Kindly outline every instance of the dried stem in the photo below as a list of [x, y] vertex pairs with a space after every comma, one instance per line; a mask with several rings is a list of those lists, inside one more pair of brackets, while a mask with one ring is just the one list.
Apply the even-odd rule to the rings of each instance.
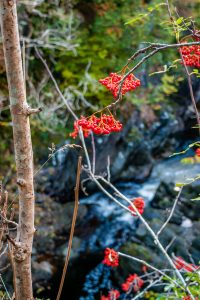
[[75, 203], [73, 215], [71, 228], [69, 240], [68, 244], [67, 253], [64, 266], [61, 280], [58, 293], [56, 299], [57, 300], [59, 300], [62, 292], [63, 287], [66, 274], [69, 261], [72, 244], [75, 226], [77, 217], [79, 201], [79, 193], [80, 179], [81, 169], [82, 157], [80, 156], [78, 160], [77, 173], [75, 191]]

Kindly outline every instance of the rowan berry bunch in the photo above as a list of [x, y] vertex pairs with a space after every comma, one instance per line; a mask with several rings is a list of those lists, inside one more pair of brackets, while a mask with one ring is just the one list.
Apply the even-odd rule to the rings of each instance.
[[105, 254], [104, 259], [102, 263], [108, 266], [115, 267], [119, 266], [119, 256], [117, 252], [113, 249], [109, 248], [106, 248], [104, 254]]
[[200, 46], [198, 45], [194, 45], [190, 46], [183, 46], [179, 51], [182, 53], [183, 59], [186, 65], [188, 66], [200, 68]]
[[112, 132], [117, 132], [121, 131], [122, 127], [123, 127], [120, 121], [116, 120], [113, 115], [109, 115], [103, 114], [99, 117], [97, 117], [94, 115], [88, 118], [81, 116], [81, 118], [80, 119], [75, 121], [74, 124], [74, 130], [70, 135], [71, 137], [76, 138], [78, 134], [79, 128], [80, 127], [82, 128], [84, 136], [87, 138], [91, 131], [92, 132], [98, 135], [105, 134], [109, 134]]
[[121, 287], [122, 287], [122, 290], [126, 292], [130, 292], [132, 289], [136, 292], [141, 289], [144, 284], [144, 281], [136, 274], [131, 274], [133, 275], [129, 275], [125, 282], [126, 283], [123, 283]]
[[[144, 199], [141, 197], [137, 197], [139, 198], [135, 198], [133, 202], [132, 200], [132, 202], [137, 209], [140, 214], [143, 214], [145, 205]], [[137, 214], [134, 208], [130, 205], [128, 207], [132, 212], [132, 214], [133, 216], [137, 216]]]
[[[109, 90], [110, 90], [115, 98], [119, 97], [118, 96], [120, 85], [123, 79], [123, 75], [122, 75], [115, 73], [109, 73], [111, 74], [107, 77], [103, 79], [100, 79], [99, 82], [103, 85]], [[124, 81], [122, 85], [121, 93], [123, 95], [130, 91], [135, 89], [139, 86], [141, 85], [140, 80], [135, 78], [136, 77], [132, 74], [129, 74], [125, 80]]]
[[106, 296], [102, 296], [101, 299], [102, 300], [117, 300], [120, 296], [120, 292], [117, 290], [113, 290], [109, 291], [109, 293], [107, 297]]

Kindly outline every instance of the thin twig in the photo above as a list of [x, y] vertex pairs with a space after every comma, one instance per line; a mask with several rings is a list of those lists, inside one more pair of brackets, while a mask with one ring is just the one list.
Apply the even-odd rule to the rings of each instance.
[[9, 299], [10, 300], [11, 300], [10, 294], [9, 293], [7, 289], [4, 281], [1, 274], [0, 275], [0, 279], [2, 283], [7, 295]]
[[108, 155], [107, 160], [107, 179], [109, 183], [111, 179], [110, 166], [110, 155]]
[[176, 239], [176, 236], [174, 236], [166, 247], [167, 248], [165, 248], [167, 252], [169, 249]]
[[173, 206], [169, 215], [167, 219], [163, 225], [162, 226], [157, 233], [157, 235], [158, 237], [165, 228], [171, 219], [173, 215], [177, 204], [183, 189], [183, 187], [181, 187], [177, 196], [174, 202]]
[[6, 253], [6, 252], [8, 248], [8, 244], [7, 244], [2, 252], [1, 251], [0, 258]]
[[73, 111], [60, 90], [60, 89], [52, 73], [49, 68], [49, 67], [44, 59], [37, 48], [38, 47], [34, 47], [37, 55], [44, 65], [50, 77], [53, 82], [57, 92], [58, 92], [59, 95], [66, 105], [68, 110], [76, 120], [78, 119], [76, 115]]
[[144, 53], [151, 49], [159, 47], [162, 49], [173, 48], [178, 48], [183, 46], [187, 46], [198, 45], [200, 44], [200, 42], [188, 42], [182, 43], [170, 44], [156, 43], [144, 42], [149, 44], [149, 46], [145, 47], [141, 49], [140, 49], [133, 54], [128, 60], [128, 62], [125, 67], [139, 55]]
[[94, 136], [93, 132], [92, 131], [90, 135], [91, 135], [92, 154], [92, 171], [95, 175], [95, 171], [96, 167], [95, 169], [96, 157], [96, 150]]
[[5, 222], [9, 224], [11, 224], [17, 227], [18, 225], [19, 224], [13, 221], [9, 220], [2, 215], [1, 210], [0, 212], [0, 216], [4, 221]]
[[66, 274], [69, 261], [72, 244], [74, 232], [76, 221], [78, 211], [79, 199], [79, 190], [80, 180], [81, 168], [82, 158], [83, 157], [79, 156], [77, 169], [77, 173], [75, 191], [75, 203], [73, 215], [71, 228], [69, 240], [68, 245], [66, 258], [64, 266], [61, 280], [58, 293], [56, 299], [57, 300], [59, 300], [62, 292], [63, 287]]
[[140, 298], [145, 292], [151, 288], [151, 287], [156, 285], [156, 283], [160, 282], [162, 279], [162, 277], [157, 280], [152, 282], [141, 292], [133, 298], [130, 300], [135, 300]]

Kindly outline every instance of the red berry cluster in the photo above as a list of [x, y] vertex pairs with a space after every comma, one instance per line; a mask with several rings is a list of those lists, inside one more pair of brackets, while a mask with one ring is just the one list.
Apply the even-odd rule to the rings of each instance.
[[[114, 97], [117, 98], [119, 90], [120, 83], [123, 78], [123, 76], [116, 73], [109, 73], [111, 74], [107, 77], [103, 79], [100, 79], [99, 82], [107, 88], [107, 89], [111, 91]], [[129, 74], [125, 80], [124, 80], [121, 91], [122, 95], [123, 95], [129, 91], [136, 89], [137, 87], [141, 85], [140, 80], [135, 78], [133, 74]]]
[[122, 127], [122, 124], [111, 115], [102, 114], [99, 118], [94, 115], [88, 118], [84, 118], [82, 115], [80, 119], [75, 121], [74, 124], [74, 130], [70, 135], [71, 137], [76, 138], [78, 134], [78, 130], [80, 126], [81, 127], [83, 131], [84, 136], [86, 137], [90, 134], [90, 130], [91, 131], [96, 134], [109, 134], [112, 132], [117, 132], [121, 131]]
[[197, 269], [199, 268], [193, 264], [190, 264], [184, 261], [183, 258], [179, 257], [177, 257], [174, 259], [174, 263], [177, 269], [179, 270], [183, 270], [187, 272], [193, 272]]
[[185, 46], [181, 47], [180, 51], [182, 54], [185, 64], [188, 66], [200, 68], [200, 46], [198, 45], [194, 45], [190, 46]]
[[107, 297], [105, 296], [101, 296], [101, 300], [117, 300], [120, 296], [120, 292], [117, 290], [112, 290], [110, 291], [109, 292], [109, 293]]
[[[137, 197], [139, 198], [135, 198], [133, 202], [132, 202], [137, 209], [140, 214], [143, 214], [145, 205], [144, 199], [141, 197]], [[132, 215], [135, 216], [137, 216], [137, 214], [134, 208], [130, 205], [127, 207], [132, 211]]]
[[117, 267], [119, 264], [119, 256], [118, 254], [114, 249], [106, 248], [104, 254], [105, 254], [104, 259], [102, 263], [108, 266], [115, 267]]
[[195, 153], [199, 158], [200, 156], [200, 148], [197, 148], [195, 152]]
[[131, 274], [133, 275], [129, 275], [125, 282], [126, 283], [123, 283], [121, 287], [122, 287], [122, 290], [126, 292], [130, 292], [132, 289], [136, 292], [141, 289], [144, 284], [144, 281], [136, 274]]

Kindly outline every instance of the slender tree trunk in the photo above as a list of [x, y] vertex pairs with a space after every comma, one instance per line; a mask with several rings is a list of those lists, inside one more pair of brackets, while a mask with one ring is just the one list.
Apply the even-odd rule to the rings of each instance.
[[14, 140], [15, 156], [17, 171], [17, 181], [19, 193], [19, 223], [16, 240], [13, 244], [14, 279], [16, 286], [15, 296], [17, 300], [33, 300], [32, 287], [31, 264], [31, 256], [34, 228], [34, 197], [33, 174], [33, 161], [31, 135], [29, 120], [30, 109], [27, 105], [22, 63], [18, 27], [16, 4], [16, 0], [0, 0], [1, 28], [6, 69], [9, 92], [10, 104], [10, 109], [12, 117], [13, 131]]

